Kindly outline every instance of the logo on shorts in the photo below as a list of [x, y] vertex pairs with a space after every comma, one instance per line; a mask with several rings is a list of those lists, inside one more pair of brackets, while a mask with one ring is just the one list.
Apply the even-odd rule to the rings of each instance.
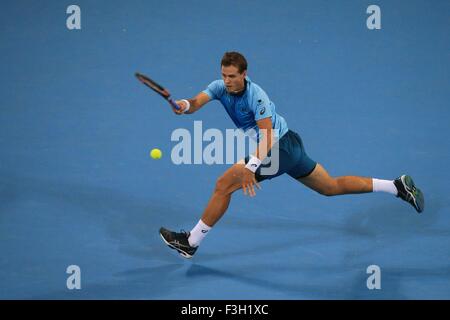
[[263, 115], [264, 114], [266, 109], [265, 108], [264, 106], [260, 111], [260, 113], [259, 111], [260, 115]]
[[209, 231], [207, 230], [201, 230], [202, 233], [207, 233]]

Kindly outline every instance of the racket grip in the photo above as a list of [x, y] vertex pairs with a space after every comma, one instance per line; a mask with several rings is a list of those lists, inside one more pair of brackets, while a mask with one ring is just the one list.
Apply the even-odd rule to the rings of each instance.
[[177, 110], [180, 110], [180, 107], [173, 99], [169, 98], [168, 100], [171, 105]]

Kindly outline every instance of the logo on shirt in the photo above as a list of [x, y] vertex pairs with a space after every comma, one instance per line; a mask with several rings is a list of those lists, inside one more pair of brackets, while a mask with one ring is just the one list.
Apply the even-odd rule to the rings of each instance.
[[263, 115], [264, 114], [266, 110], [264, 106], [260, 111], [260, 113], [259, 111], [260, 115]]

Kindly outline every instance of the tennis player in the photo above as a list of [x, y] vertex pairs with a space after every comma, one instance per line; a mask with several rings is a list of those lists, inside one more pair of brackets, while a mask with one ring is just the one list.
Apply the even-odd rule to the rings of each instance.
[[[253, 197], [260, 186], [259, 182], [277, 177], [285, 173], [306, 186], [325, 196], [377, 192], [389, 193], [409, 203], [420, 213], [424, 210], [424, 195], [415, 185], [412, 178], [407, 175], [402, 175], [394, 180], [385, 180], [366, 177], [352, 176], [331, 177], [323, 166], [310, 158], [307, 153], [301, 138], [297, 133], [289, 129], [286, 120], [276, 112], [275, 104], [271, 101], [263, 89], [249, 79], [247, 75], [247, 62], [244, 56], [237, 52], [226, 52], [221, 61], [222, 79], [214, 81], [194, 98], [176, 101], [180, 109], [172, 109], [178, 115], [194, 113], [211, 100], [219, 100], [236, 126], [246, 132], [252, 130], [256, 133], [258, 146], [255, 153], [239, 161], [228, 169], [217, 181], [212, 195], [199, 221], [190, 232], [175, 232], [162, 227], [159, 232], [163, 240], [169, 247], [176, 250], [185, 258], [192, 258], [201, 242], [226, 211], [229, 205], [233, 192], [241, 188], [246, 195]], [[269, 170], [274, 167], [278, 170]]]

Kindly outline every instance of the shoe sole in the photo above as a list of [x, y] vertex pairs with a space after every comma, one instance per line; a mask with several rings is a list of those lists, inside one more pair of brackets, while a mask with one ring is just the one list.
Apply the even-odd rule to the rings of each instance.
[[191, 259], [192, 257], [193, 256], [185, 252], [180, 249], [177, 248], [172, 245], [167, 241], [166, 240], [160, 232], [160, 235], [165, 244], [172, 249], [177, 251], [181, 256], [187, 259]]
[[[423, 211], [423, 194], [420, 189], [416, 187], [413, 180], [410, 176], [404, 175], [402, 177], [401, 175], [401, 180], [404, 186], [406, 191], [410, 196], [413, 200], [414, 204], [414, 206], [417, 212], [420, 213]], [[418, 197], [415, 196], [412, 191], [414, 187], [415, 188], [418, 195]], [[420, 207], [417, 201], [417, 198], [420, 198], [421, 205]]]

